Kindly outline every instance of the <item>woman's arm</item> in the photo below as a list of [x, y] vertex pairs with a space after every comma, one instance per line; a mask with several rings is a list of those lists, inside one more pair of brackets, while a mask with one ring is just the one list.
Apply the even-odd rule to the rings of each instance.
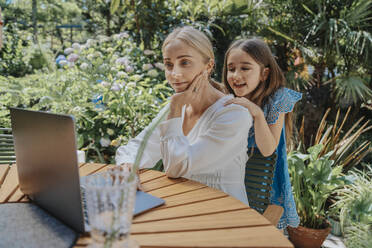
[[[135, 160], [138, 150], [145, 136], [148, 131], [160, 118], [164, 117], [164, 112], [168, 110], [169, 106], [167, 104], [159, 113], [145, 129], [138, 135], [130, 140], [127, 145], [121, 146], [117, 149], [115, 159], [117, 165], [126, 164], [134, 164]], [[140, 160], [139, 168], [152, 168], [161, 158], [160, 145], [160, 140], [159, 129], [155, 127], [155, 129], [149, 138], [146, 145], [141, 161]]]
[[212, 119], [209, 130], [198, 138], [195, 143], [190, 144], [188, 140], [184, 135], [182, 131], [182, 122], [181, 118], [174, 118], [163, 122], [160, 126], [161, 146], [161, 150], [165, 172], [170, 177], [180, 177], [188, 173], [198, 174], [207, 173], [216, 170], [220, 166], [227, 166], [222, 161], [229, 157], [239, 154], [242, 150], [246, 151], [248, 132], [252, 124], [252, 118], [248, 111], [236, 105], [231, 105], [220, 110]]

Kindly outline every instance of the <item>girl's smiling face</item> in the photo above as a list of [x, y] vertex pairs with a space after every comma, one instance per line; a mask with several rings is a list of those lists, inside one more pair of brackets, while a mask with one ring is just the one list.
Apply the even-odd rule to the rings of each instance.
[[208, 67], [202, 55], [195, 49], [185, 43], [181, 40], [175, 39], [165, 46], [163, 52], [163, 57], [165, 68], [165, 75], [167, 80], [176, 93], [179, 93], [185, 91], [193, 81], [195, 77]]
[[243, 97], [245, 96], [249, 98], [250, 93], [254, 91], [260, 83], [262, 81], [266, 80], [268, 73], [268, 68], [262, 69], [262, 66], [255, 61], [248, 53], [239, 48], [235, 48], [230, 51], [227, 60], [227, 81], [229, 85], [234, 92], [236, 96]]

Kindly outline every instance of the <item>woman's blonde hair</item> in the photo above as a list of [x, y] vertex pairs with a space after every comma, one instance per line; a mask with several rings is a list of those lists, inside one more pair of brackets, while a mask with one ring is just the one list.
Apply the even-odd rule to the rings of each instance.
[[[164, 41], [162, 47], [163, 52], [165, 47], [174, 40], [178, 39], [182, 41], [200, 53], [204, 59], [204, 63], [208, 63], [210, 61], [215, 61], [215, 58], [212, 44], [208, 37], [202, 32], [190, 26], [186, 26], [182, 27], [179, 27], [173, 30], [167, 37]], [[226, 92], [222, 84], [218, 83], [210, 78], [210, 82], [212, 86], [221, 91]]]

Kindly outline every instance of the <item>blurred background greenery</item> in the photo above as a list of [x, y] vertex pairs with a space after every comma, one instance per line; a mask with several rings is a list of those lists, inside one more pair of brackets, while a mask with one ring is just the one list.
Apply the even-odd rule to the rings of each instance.
[[[343, 173], [369, 180], [372, 157], [372, 134], [370, 121], [372, 116], [372, 68], [371, 55], [372, 1], [365, 0], [202, 0], [0, 0], [3, 23], [3, 46], [0, 52], [0, 127], [10, 127], [8, 107], [14, 106], [74, 115], [76, 119], [79, 149], [86, 151], [87, 161], [114, 163], [113, 156], [118, 145], [124, 144], [143, 129], [165, 104], [172, 91], [165, 80], [161, 54], [161, 45], [167, 34], [177, 26], [191, 25], [205, 32], [212, 40], [216, 56], [215, 79], [220, 80], [224, 54], [230, 43], [237, 38], [256, 36], [263, 38], [270, 46], [287, 79], [287, 86], [303, 93], [303, 97], [296, 110], [294, 143], [289, 147], [297, 154], [306, 154], [318, 147], [317, 160], [330, 160], [333, 167], [342, 168]], [[370, 201], [366, 208], [369, 217], [364, 219], [368, 227], [356, 228], [353, 221], [343, 221], [350, 227], [346, 233], [353, 238], [349, 243], [359, 247], [355, 237], [371, 237]], [[344, 188], [339, 185], [340, 191], [331, 195], [325, 204], [325, 212], [333, 202], [343, 202]], [[311, 165], [307, 160], [293, 159], [295, 168], [297, 163]], [[369, 185], [359, 183], [366, 189]]]

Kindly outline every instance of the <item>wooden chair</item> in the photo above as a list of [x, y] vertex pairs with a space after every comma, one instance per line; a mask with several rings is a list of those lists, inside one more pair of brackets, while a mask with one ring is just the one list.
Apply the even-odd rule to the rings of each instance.
[[16, 162], [16, 158], [14, 149], [13, 136], [10, 128], [0, 128], [0, 164], [12, 164]]
[[269, 220], [272, 224], [277, 225], [282, 215], [284, 210], [281, 206], [274, 205], [270, 205], [270, 191], [272, 190], [272, 186], [275, 169], [275, 166], [277, 157], [276, 153], [268, 157], [264, 157], [256, 148], [252, 154], [250, 148], [248, 151], [249, 159], [246, 165], [245, 182], [246, 189], [249, 203], [250, 207], [256, 210]]

